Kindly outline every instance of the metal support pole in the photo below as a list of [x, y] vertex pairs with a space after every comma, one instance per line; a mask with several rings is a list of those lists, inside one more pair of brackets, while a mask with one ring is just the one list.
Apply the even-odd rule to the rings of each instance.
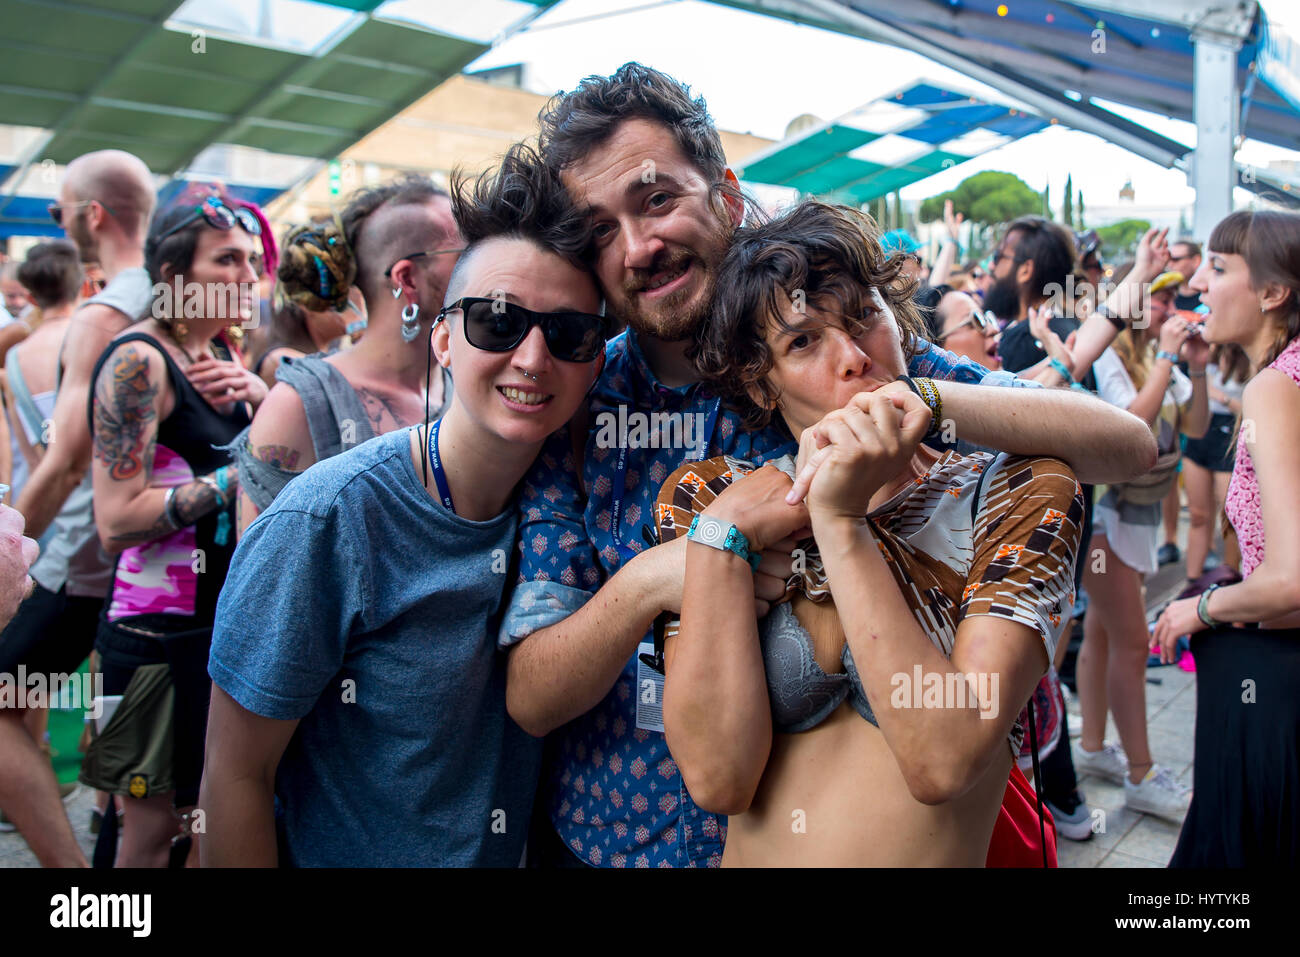
[[1216, 224], [1232, 210], [1232, 189], [1236, 182], [1235, 151], [1239, 119], [1239, 93], [1236, 80], [1236, 59], [1241, 40], [1215, 31], [1195, 31], [1192, 35], [1194, 46], [1194, 115], [1197, 128], [1197, 145], [1191, 164], [1189, 179], [1196, 192], [1193, 229], [1197, 239], [1204, 241]]

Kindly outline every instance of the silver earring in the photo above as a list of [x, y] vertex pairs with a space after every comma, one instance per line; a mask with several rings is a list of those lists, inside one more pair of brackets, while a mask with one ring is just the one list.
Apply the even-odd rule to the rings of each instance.
[[392, 289], [392, 295], [394, 299], [398, 299], [401, 295], [401, 291], [400, 287], [396, 287]]
[[419, 333], [418, 318], [419, 306], [415, 304], [408, 304], [401, 312], [401, 334], [404, 342], [411, 343], [416, 339]]

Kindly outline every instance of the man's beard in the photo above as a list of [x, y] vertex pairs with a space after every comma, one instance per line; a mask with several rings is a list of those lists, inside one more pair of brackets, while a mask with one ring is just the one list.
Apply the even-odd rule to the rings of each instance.
[[93, 263], [99, 261], [99, 254], [96, 241], [90, 231], [85, 225], [80, 216], [74, 216], [66, 222], [65, 232], [78, 248], [79, 258], [82, 263]]
[[[668, 343], [689, 340], [711, 311], [716, 290], [717, 268], [729, 244], [731, 233], [719, 224], [709, 244], [718, 250], [715, 262], [708, 262], [699, 252], [681, 247], [668, 248], [659, 254], [647, 269], [637, 269], [623, 285], [624, 302], [619, 305], [617, 318], [625, 322], [638, 334], [652, 336]], [[689, 300], [690, 290], [677, 291], [660, 297], [648, 308], [640, 295], [656, 273], [677, 273], [693, 266], [701, 271], [703, 281], [695, 295], [694, 301]]]
[[983, 301], [983, 308], [987, 311], [991, 311], [999, 319], [1016, 320], [1019, 316], [1021, 298], [1019, 286], [1012, 274], [995, 281], [984, 294]]

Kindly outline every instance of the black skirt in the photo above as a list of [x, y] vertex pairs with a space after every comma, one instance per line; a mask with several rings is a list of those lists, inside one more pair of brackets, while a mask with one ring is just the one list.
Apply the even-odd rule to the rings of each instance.
[[1300, 630], [1257, 630], [1226, 627], [1193, 635], [1190, 646], [1196, 663], [1197, 691], [1193, 797], [1170, 867], [1296, 867], [1300, 862]]

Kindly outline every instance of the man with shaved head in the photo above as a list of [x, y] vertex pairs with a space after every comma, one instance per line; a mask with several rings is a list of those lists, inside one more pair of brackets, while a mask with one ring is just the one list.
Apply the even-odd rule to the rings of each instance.
[[[55, 411], [47, 426], [47, 451], [26, 484], [15, 507], [26, 517], [27, 535], [39, 539], [52, 524], [55, 533], [30, 572], [37, 586], [0, 637], [0, 681], [17, 673], [20, 664], [28, 675], [73, 674], [93, 648], [99, 613], [111, 580], [112, 564], [101, 548], [91, 510], [92, 491], [89, 470], [92, 448], [87, 411], [91, 378], [96, 362], [112, 338], [147, 311], [152, 300], [150, 280], [144, 266], [144, 241], [155, 201], [151, 172], [139, 158], [123, 151], [107, 150], [85, 154], [68, 165], [57, 203], [50, 205], [51, 215], [77, 245], [82, 261], [100, 263], [108, 285], [75, 312], [59, 354]], [[86, 866], [63, 808], [51, 766], [23, 723], [22, 690], [17, 688], [19, 707], [0, 709], [0, 808], [22, 833], [44, 866]]]

